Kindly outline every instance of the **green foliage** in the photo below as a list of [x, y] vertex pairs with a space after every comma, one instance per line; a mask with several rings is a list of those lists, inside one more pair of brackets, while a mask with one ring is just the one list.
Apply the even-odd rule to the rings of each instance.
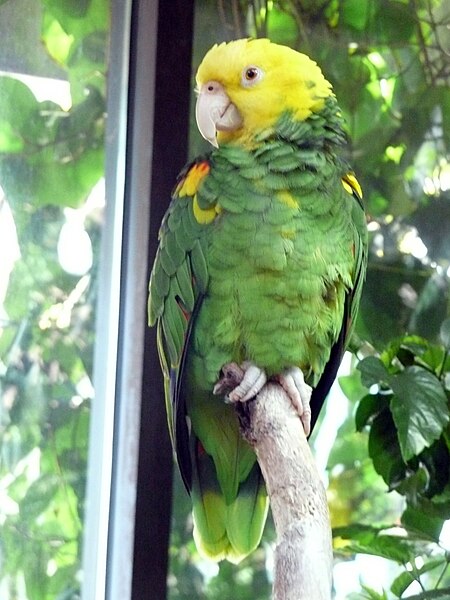
[[446, 573], [448, 565], [448, 554], [440, 544], [440, 535], [444, 522], [450, 518], [449, 390], [448, 383], [450, 373], [449, 336], [450, 319], [446, 319], [440, 327], [440, 343], [433, 343], [421, 337], [410, 335], [391, 341], [379, 357], [367, 356], [358, 365], [362, 383], [370, 390], [357, 404], [356, 423], [358, 430], [369, 429], [369, 454], [375, 468], [390, 490], [394, 490], [405, 498], [405, 506], [401, 519], [401, 528], [354, 525], [335, 529], [334, 534], [349, 541], [344, 551], [373, 554], [392, 560], [403, 566], [404, 570], [394, 579], [390, 590], [396, 598], [402, 598], [413, 581], [419, 582], [423, 590], [430, 589], [430, 594], [424, 597], [442, 597], [441, 592], [450, 582]]
[[79, 594], [89, 423], [96, 287], [96, 264], [82, 276], [64, 272], [58, 259], [57, 248], [69, 217], [68, 208], [79, 208], [78, 225], [97, 248], [100, 222], [98, 213], [85, 205], [86, 199], [103, 174], [105, 110], [105, 59], [109, 8], [106, 0], [64, 1], [42, 3], [42, 37], [33, 41], [37, 49], [42, 43], [70, 82], [71, 108], [66, 108], [50, 100], [38, 101], [34, 89], [15, 75], [0, 75], [0, 199], [2, 218], [6, 202], [11, 212], [19, 248], [9, 256], [3, 245], [3, 263], [12, 267], [1, 272], [0, 293], [0, 402], [0, 553], [1, 557], [0, 590], [1, 597], [34, 600], [76, 600]]

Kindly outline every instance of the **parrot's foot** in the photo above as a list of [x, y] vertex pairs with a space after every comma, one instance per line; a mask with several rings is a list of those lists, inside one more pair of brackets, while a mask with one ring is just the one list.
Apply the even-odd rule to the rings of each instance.
[[222, 394], [226, 394], [228, 401], [232, 403], [241, 402], [245, 402], [256, 396], [265, 384], [267, 380], [265, 372], [254, 364], [246, 361], [240, 366], [235, 363], [229, 363], [222, 368], [222, 374], [220, 379], [214, 387], [213, 393], [217, 395]]
[[274, 378], [283, 388], [287, 394], [294, 408], [298, 414], [302, 422], [306, 437], [309, 435], [311, 428], [311, 414], [310, 401], [312, 392], [312, 388], [305, 382], [303, 373], [299, 367], [291, 367], [275, 377]]
[[[215, 385], [213, 391], [214, 395], [224, 395], [229, 403], [245, 402], [255, 397], [261, 390], [267, 381], [266, 373], [252, 362], [244, 362], [241, 367], [235, 363], [226, 364], [222, 369], [220, 379]], [[294, 408], [301, 419], [306, 436], [310, 434], [311, 424], [311, 416], [310, 401], [312, 389], [305, 381], [303, 373], [299, 367], [292, 367], [271, 378], [280, 384], [287, 394]]]

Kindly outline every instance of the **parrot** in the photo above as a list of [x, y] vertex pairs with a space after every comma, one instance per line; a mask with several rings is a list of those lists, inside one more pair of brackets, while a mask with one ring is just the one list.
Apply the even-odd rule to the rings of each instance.
[[[150, 277], [148, 309], [150, 327], [156, 325], [159, 358], [164, 376], [165, 400], [170, 434], [180, 473], [192, 500], [194, 540], [200, 554], [216, 561], [227, 560], [236, 564], [258, 548], [268, 512], [268, 497], [254, 450], [242, 436], [236, 407], [256, 396], [268, 380], [282, 385], [309, 435], [336, 374], [354, 326], [366, 270], [367, 254], [367, 228], [360, 184], [344, 158], [347, 141], [344, 119], [332, 89], [318, 65], [306, 55], [265, 38], [246, 38], [215, 44], [206, 54], [196, 72], [196, 118], [199, 132], [212, 146], [210, 152], [193, 160], [180, 174], [160, 228], [158, 247]], [[231, 390], [220, 383], [228, 368], [242, 373]]]

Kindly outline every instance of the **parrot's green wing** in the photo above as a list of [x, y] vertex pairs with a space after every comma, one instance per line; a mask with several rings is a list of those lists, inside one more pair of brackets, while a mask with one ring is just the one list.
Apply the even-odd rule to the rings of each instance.
[[159, 236], [159, 245], [150, 279], [148, 309], [150, 326], [157, 323], [157, 333], [158, 349], [165, 380], [166, 404], [169, 428], [172, 443], [176, 452], [182, 476], [187, 488], [191, 489], [191, 472], [185, 416], [185, 406], [180, 406], [180, 388], [185, 356], [191, 330], [208, 284], [208, 274], [205, 250], [210, 227], [216, 216], [214, 199], [208, 209], [201, 209], [198, 205], [196, 198], [197, 189], [210, 170], [209, 162], [205, 159], [198, 159], [183, 170], [173, 193], [172, 201], [161, 225]]
[[351, 195], [353, 204], [352, 211], [352, 220], [354, 228], [354, 256], [353, 287], [347, 291], [346, 295], [342, 325], [339, 335], [332, 347], [330, 357], [318, 382], [312, 391], [311, 402], [311, 431], [312, 431], [324, 402], [336, 377], [342, 358], [351, 336], [354, 326], [366, 273], [368, 246], [366, 218], [362, 198], [361, 188], [354, 175], [349, 173], [342, 177], [342, 181], [345, 192]]
[[225, 558], [236, 563], [252, 551], [259, 543], [267, 514], [267, 498], [262, 477], [253, 451], [240, 434], [237, 416], [233, 407], [224, 403], [222, 398], [213, 395], [213, 390], [200, 379], [192, 362], [193, 345], [192, 338], [208, 287], [208, 247], [221, 212], [218, 200], [220, 184], [215, 192], [215, 184], [204, 185], [212, 166], [210, 159], [199, 159], [190, 165], [181, 175], [160, 230], [159, 247], [150, 279], [149, 320], [151, 325], [157, 323], [158, 348], [164, 373], [166, 402], [170, 434], [182, 477], [192, 497], [194, 520], [194, 533], [198, 547], [208, 556], [217, 560]]

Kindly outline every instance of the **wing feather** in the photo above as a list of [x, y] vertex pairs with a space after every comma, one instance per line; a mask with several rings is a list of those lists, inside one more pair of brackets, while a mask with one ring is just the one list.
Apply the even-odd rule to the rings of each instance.
[[190, 487], [191, 471], [188, 442], [188, 429], [185, 412], [180, 392], [186, 354], [189, 343], [189, 337], [208, 285], [208, 268], [205, 254], [211, 229], [215, 219], [201, 222], [197, 220], [194, 211], [194, 204], [200, 196], [203, 210], [209, 210], [208, 215], [215, 213], [217, 198], [212, 192], [211, 185], [206, 198], [201, 192], [208, 177], [210, 166], [207, 159], [197, 159], [186, 168], [179, 177], [169, 208], [161, 226], [159, 237], [160, 242], [150, 279], [148, 311], [150, 326], [158, 322], [158, 349], [165, 380], [166, 401], [171, 439], [178, 457], [181, 472], [186, 485]]
[[354, 327], [366, 271], [368, 247], [366, 221], [360, 186], [355, 177], [351, 173], [342, 178], [345, 190], [351, 194], [353, 199], [352, 212], [352, 221], [354, 228], [354, 267], [352, 276], [353, 286], [347, 292], [345, 300], [342, 324], [339, 334], [331, 350], [330, 357], [320, 378], [312, 393], [311, 402], [311, 432], [317, 419], [325, 399], [336, 377], [342, 358], [350, 339]]

